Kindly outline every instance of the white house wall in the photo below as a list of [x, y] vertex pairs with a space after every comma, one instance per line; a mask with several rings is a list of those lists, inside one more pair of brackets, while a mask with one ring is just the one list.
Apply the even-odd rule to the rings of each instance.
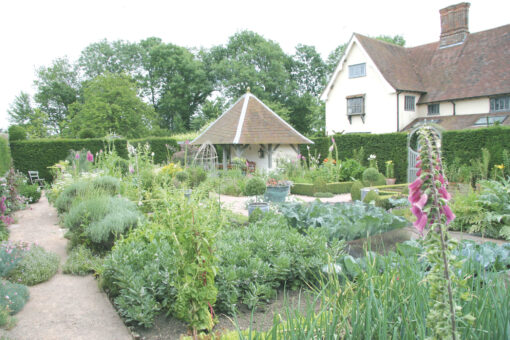
[[[403, 92], [399, 94], [399, 130], [402, 130], [404, 128], [414, 120], [420, 116], [419, 112], [420, 108], [416, 104], [420, 98], [420, 94], [416, 93], [407, 92]], [[405, 96], [415, 96], [415, 111], [405, 111]], [[394, 130], [396, 132], [396, 126]], [[395, 106], [396, 108], [396, 103]]]
[[[241, 157], [256, 163], [256, 170], [263, 172], [267, 172], [276, 169], [277, 163], [277, 159], [281, 158], [288, 159], [297, 159], [297, 154], [291, 146], [287, 144], [281, 145], [273, 152], [272, 157], [272, 166], [270, 169], [268, 166], [268, 158], [267, 145], [265, 145], [264, 158], [259, 158], [259, 153], [260, 145], [256, 144], [252, 145], [249, 145], [244, 151]], [[238, 157], [233, 146], [231, 149], [231, 159]], [[272, 148], [276, 147], [273, 143]], [[297, 145], [296, 147], [298, 151], [299, 150]]]
[[[490, 113], [490, 100], [487, 96], [482, 98], [469, 99], [459, 100], [454, 100], [455, 104], [455, 114], [458, 115], [477, 114]], [[428, 104], [422, 104], [418, 106], [418, 113], [420, 117], [426, 117], [449, 116], [453, 115], [453, 105], [451, 101], [444, 102], [440, 102], [440, 114], [438, 115], [428, 116]]]
[[[346, 133], [359, 132], [384, 133], [396, 131], [397, 122], [396, 119], [396, 94], [394, 89], [386, 82], [364, 50], [363, 51], [355, 40], [346, 58], [342, 68], [333, 84], [333, 87], [329, 93], [326, 102], [326, 130], [329, 135], [334, 131], [338, 132], [345, 131]], [[364, 124], [360, 116], [352, 116], [352, 124], [350, 124], [347, 115], [347, 101], [346, 97], [359, 94], [365, 94], [365, 121]], [[366, 62], [366, 76], [357, 78], [349, 78], [348, 66]]]

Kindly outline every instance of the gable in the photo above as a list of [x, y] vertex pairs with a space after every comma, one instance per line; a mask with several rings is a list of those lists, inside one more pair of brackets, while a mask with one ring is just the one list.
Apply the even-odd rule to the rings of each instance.
[[[375, 72], [376, 76], [380, 77], [383, 82], [390, 92], [396, 90], [387, 81], [363, 46], [358, 39], [357, 35], [353, 34], [348, 44], [344, 54], [338, 64], [322, 94], [321, 95], [321, 100], [327, 100], [328, 96], [335, 85], [339, 77], [342, 72], [348, 72], [348, 66], [364, 62], [367, 64], [367, 69], [370, 65]], [[356, 55], [353, 62], [353, 54]], [[361, 58], [357, 56], [361, 54]], [[369, 74], [366, 76], [374, 76]]]

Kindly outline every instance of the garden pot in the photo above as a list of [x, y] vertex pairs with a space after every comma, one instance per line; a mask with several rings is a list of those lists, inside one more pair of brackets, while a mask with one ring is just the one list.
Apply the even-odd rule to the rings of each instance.
[[254, 210], [258, 208], [259, 209], [264, 213], [268, 212], [269, 210], [269, 204], [266, 202], [253, 202], [255, 203], [250, 203], [248, 206], [248, 214], [251, 215]]
[[266, 186], [266, 191], [264, 195], [264, 199], [271, 202], [285, 202], [285, 200], [290, 191], [290, 186]]
[[396, 178], [386, 178], [386, 185], [394, 185], [396, 182]]

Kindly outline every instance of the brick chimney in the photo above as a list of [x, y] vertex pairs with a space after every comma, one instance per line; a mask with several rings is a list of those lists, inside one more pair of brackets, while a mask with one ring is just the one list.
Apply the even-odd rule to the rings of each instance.
[[448, 47], [454, 45], [460, 44], [464, 42], [469, 33], [468, 24], [468, 15], [470, 3], [463, 2], [458, 4], [447, 7], [440, 10], [441, 25], [440, 48]]

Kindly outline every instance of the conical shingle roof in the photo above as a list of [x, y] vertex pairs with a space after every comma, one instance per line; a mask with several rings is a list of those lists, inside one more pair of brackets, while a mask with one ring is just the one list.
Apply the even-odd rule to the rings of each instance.
[[190, 144], [203, 144], [207, 143], [216, 144], [313, 144], [313, 142], [302, 135], [276, 114], [254, 95], [248, 92], [239, 99], [231, 108], [226, 111], [201, 134]]

